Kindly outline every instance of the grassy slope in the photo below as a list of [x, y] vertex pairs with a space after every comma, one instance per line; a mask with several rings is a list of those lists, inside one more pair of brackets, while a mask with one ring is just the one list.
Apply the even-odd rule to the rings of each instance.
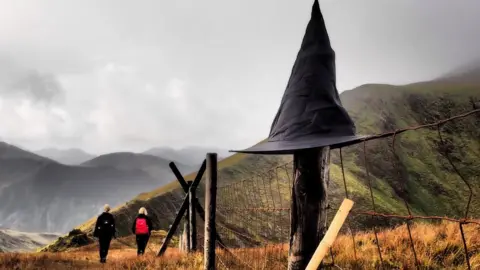
[[[466, 203], [467, 189], [442, 155], [438, 154], [439, 145], [436, 130], [425, 130], [408, 132], [398, 136], [396, 146], [397, 159], [391, 154], [391, 138], [367, 143], [367, 154], [375, 202], [378, 211], [406, 214], [406, 209], [399, 195], [405, 197], [413, 213], [418, 214], [460, 216]], [[469, 102], [469, 96], [480, 100], [480, 93], [475, 86], [455, 85], [428, 83], [420, 83], [406, 86], [366, 85], [342, 94], [343, 103], [356, 123], [358, 132], [362, 134], [374, 134], [438, 120], [472, 109]], [[225, 207], [230, 203], [232, 207], [288, 207], [290, 174], [282, 171], [273, 179], [262, 177], [232, 188], [242, 189], [240, 193], [233, 193], [224, 188], [219, 190], [219, 207]], [[475, 182], [474, 186], [478, 190], [480, 166], [474, 162], [480, 157], [480, 116], [472, 116], [465, 120], [460, 120], [443, 127], [442, 135], [446, 143], [445, 148], [455, 146], [450, 155], [468, 181]], [[139, 207], [146, 205], [154, 219], [159, 229], [168, 229], [184, 195], [176, 181], [165, 186], [148, 193], [141, 194], [133, 200], [114, 210], [117, 218], [121, 234], [128, 234], [128, 228]], [[250, 213], [238, 219], [240, 214], [232, 215], [220, 212], [217, 219], [230, 230], [239, 231], [258, 241], [272, 240], [285, 241], [288, 231], [288, 213]], [[231, 183], [245, 183], [238, 180], [251, 178], [268, 169], [290, 161], [289, 156], [263, 156], [238, 154], [219, 162], [219, 180], [221, 187]], [[368, 210], [372, 208], [365, 168], [363, 160], [363, 149], [359, 145], [343, 149], [346, 180], [350, 194], [356, 203], [355, 210]], [[342, 174], [339, 164], [338, 151], [332, 151], [331, 180], [329, 194], [332, 207], [336, 206], [344, 196]], [[276, 181], [277, 178], [281, 192], [270, 193], [259, 185], [260, 181]], [[359, 217], [353, 221], [354, 226], [361, 229], [369, 227], [371, 220]], [[480, 207], [478, 198], [474, 198], [471, 215], [480, 217]], [[232, 243], [241, 246], [249, 244], [247, 240], [241, 240], [234, 236], [225, 236]], [[94, 218], [78, 227], [90, 233]], [[382, 220], [380, 225], [391, 225], [395, 222]], [[203, 186], [200, 186], [199, 196], [202, 203]], [[187, 175], [186, 180], [192, 180], [195, 174]]]
[[[367, 143], [367, 149], [371, 172], [375, 179], [380, 180], [375, 182], [380, 201], [391, 198], [393, 194], [402, 194], [402, 190], [414, 213], [422, 214], [459, 216], [465, 208], [467, 191], [466, 186], [454, 172], [448, 161], [439, 149], [439, 138], [436, 129], [424, 129], [417, 131], [410, 131], [398, 136], [395, 143], [398, 156], [396, 171], [388, 160], [393, 158], [392, 152], [384, 152], [391, 147], [391, 139]], [[420, 83], [402, 87], [391, 87], [379, 85], [370, 85], [344, 95], [344, 103], [357, 124], [359, 131], [363, 133], [379, 133], [390, 130], [434, 122], [473, 109], [469, 102], [470, 96], [480, 100], [480, 91], [474, 86], [465, 86], [428, 83]], [[447, 147], [451, 147], [452, 151], [449, 155], [465, 178], [478, 187], [480, 167], [476, 161], [480, 156], [480, 115], [477, 114], [464, 119], [451, 122], [442, 127], [442, 136]], [[365, 183], [363, 162], [357, 160], [347, 164], [348, 170], [356, 173], [360, 182]], [[392, 204], [384, 210], [406, 214], [404, 204]], [[474, 216], [480, 216], [479, 207], [472, 207]], [[348, 154], [363, 153], [362, 149], [355, 148]], [[360, 103], [357, 99], [363, 99]]]

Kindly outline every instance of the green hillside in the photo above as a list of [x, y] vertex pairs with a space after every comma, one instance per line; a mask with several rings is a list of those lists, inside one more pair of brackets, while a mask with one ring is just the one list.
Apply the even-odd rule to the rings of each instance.
[[[442, 125], [442, 143], [435, 128], [404, 132], [396, 137], [395, 157], [392, 151], [392, 138], [369, 141], [366, 145], [369, 172], [377, 211], [407, 215], [407, 210], [400, 196], [406, 199], [413, 214], [462, 217], [469, 193], [467, 188], [450, 164], [445, 153], [454, 163], [464, 178], [470, 182], [476, 195], [480, 190], [480, 113]], [[288, 234], [289, 222], [288, 212], [277, 211], [267, 212], [256, 211], [249, 212], [221, 211], [227, 208], [289, 208], [291, 171], [279, 170], [268, 172], [271, 168], [290, 162], [291, 156], [268, 156], [237, 154], [219, 162], [219, 186], [234, 184], [228, 188], [219, 188], [218, 197], [219, 209], [218, 218], [220, 234], [232, 245], [247, 245], [267, 240], [285, 241]], [[455, 83], [426, 82], [402, 86], [380, 85], [365, 85], [341, 94], [342, 102], [354, 120], [359, 134], [378, 134], [406, 127], [430, 123], [472, 110], [474, 103], [480, 100], [480, 89], [475, 85], [466, 85]], [[183, 198], [183, 192], [174, 180], [172, 183], [148, 193], [141, 194], [129, 202], [114, 210], [121, 235], [129, 234], [130, 223], [141, 206], [146, 206], [155, 221], [156, 229], [167, 230]], [[362, 144], [342, 149], [348, 190], [355, 203], [354, 211], [371, 210], [372, 206]], [[330, 207], [335, 208], [345, 196], [338, 149], [333, 150], [331, 160], [329, 192]], [[374, 220], [360, 215], [353, 218], [353, 226], [357, 229], [366, 229], [374, 223], [379, 226], [390, 226], [400, 220]], [[473, 198], [470, 215], [474, 217], [480, 217], [480, 201], [477, 196]], [[87, 233], [91, 232], [94, 218], [77, 227]], [[203, 184], [197, 194], [203, 203]], [[185, 178], [191, 181], [195, 175], [191, 174]], [[245, 236], [241, 240], [238, 231]]]

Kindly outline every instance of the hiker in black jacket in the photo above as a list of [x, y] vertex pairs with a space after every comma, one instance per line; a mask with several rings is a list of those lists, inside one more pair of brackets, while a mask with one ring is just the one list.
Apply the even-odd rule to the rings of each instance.
[[138, 216], [135, 219], [132, 226], [132, 232], [136, 235], [137, 251], [137, 255], [143, 255], [153, 228], [152, 223], [150, 219], [147, 215], [148, 215], [147, 210], [143, 207], [141, 208], [140, 208]]
[[116, 230], [115, 225], [115, 220], [113, 216], [110, 212], [110, 207], [108, 204], [104, 206], [104, 211], [97, 219], [95, 227], [93, 236], [99, 239], [99, 244], [100, 262], [105, 264], [112, 237], [115, 237]]

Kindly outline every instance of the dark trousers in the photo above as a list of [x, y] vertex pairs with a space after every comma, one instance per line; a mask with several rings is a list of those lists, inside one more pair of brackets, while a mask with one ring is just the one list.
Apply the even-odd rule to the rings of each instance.
[[144, 254], [145, 250], [146, 247], [150, 236], [147, 234], [143, 234], [145, 235], [136, 235], [137, 251], [137, 255], [139, 255]]
[[106, 259], [110, 245], [110, 244], [112, 237], [110, 236], [100, 236], [99, 239], [99, 254], [101, 259]]

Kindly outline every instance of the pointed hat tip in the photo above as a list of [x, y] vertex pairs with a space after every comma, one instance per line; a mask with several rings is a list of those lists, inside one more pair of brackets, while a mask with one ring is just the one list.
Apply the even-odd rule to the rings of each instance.
[[312, 8], [312, 15], [311, 13], [312, 17], [313, 17], [313, 16], [321, 14], [320, 9], [319, 3], [318, 0], [315, 0]]

